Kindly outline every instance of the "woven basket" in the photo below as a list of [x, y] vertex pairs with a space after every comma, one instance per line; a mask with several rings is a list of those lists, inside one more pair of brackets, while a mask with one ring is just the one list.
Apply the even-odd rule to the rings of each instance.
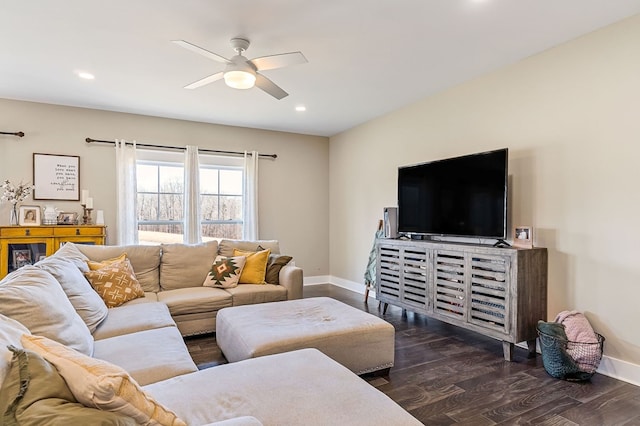
[[600, 363], [602, 356], [605, 338], [596, 332], [598, 343], [585, 343], [575, 342], [553, 336], [545, 333], [537, 329], [540, 342], [540, 346], [542, 354], [543, 365], [548, 374], [555, 378], [571, 381], [582, 381], [589, 380], [595, 373]]

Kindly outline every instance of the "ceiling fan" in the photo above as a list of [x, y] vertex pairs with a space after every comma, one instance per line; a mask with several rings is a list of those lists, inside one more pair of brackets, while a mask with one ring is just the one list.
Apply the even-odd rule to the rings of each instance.
[[184, 89], [194, 89], [224, 78], [226, 84], [232, 88], [241, 89], [249, 89], [254, 85], [279, 100], [289, 95], [284, 90], [263, 75], [259, 71], [271, 70], [308, 62], [304, 55], [300, 52], [294, 52], [260, 57], [249, 60], [241, 54], [247, 50], [250, 44], [249, 40], [242, 38], [232, 38], [230, 41], [236, 55], [229, 59], [190, 43], [183, 40], [173, 40], [172, 42], [184, 48], [216, 61], [226, 64], [225, 70], [213, 74], [187, 85]]

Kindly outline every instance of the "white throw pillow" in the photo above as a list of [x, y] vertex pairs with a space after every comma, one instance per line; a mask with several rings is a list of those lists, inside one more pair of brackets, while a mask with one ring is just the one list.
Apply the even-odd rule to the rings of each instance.
[[76, 264], [69, 260], [57, 257], [49, 257], [37, 263], [35, 266], [52, 274], [59, 283], [76, 311], [92, 333], [96, 330], [97, 326], [108, 316], [108, 309], [102, 299], [92, 287]]
[[13, 353], [7, 349], [8, 344], [17, 347], [22, 347], [21, 340], [21, 336], [24, 334], [30, 334], [29, 330], [17, 321], [0, 314], [0, 389], [4, 381], [11, 366]]
[[90, 356], [93, 352], [93, 338], [87, 326], [77, 313], [56, 279], [49, 273], [29, 264], [6, 276], [0, 283], [0, 313], [21, 323], [34, 334], [45, 336], [71, 347]]
[[22, 344], [24, 348], [35, 352], [54, 365], [69, 387], [75, 398], [81, 403], [86, 406], [119, 413], [134, 418], [139, 424], [152, 425], [186, 426], [185, 422], [179, 419], [174, 413], [163, 406], [142, 390], [135, 380], [123, 369], [105, 361], [89, 357], [42, 336], [31, 336], [23, 335]]

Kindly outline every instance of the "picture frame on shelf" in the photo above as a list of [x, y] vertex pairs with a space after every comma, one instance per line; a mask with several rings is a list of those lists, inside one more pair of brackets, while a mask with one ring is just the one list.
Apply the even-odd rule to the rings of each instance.
[[80, 201], [80, 157], [71, 155], [62, 155], [38, 153], [33, 153], [33, 182], [34, 186], [33, 197], [34, 200], [55, 200]]
[[16, 270], [24, 266], [33, 264], [31, 253], [30, 249], [14, 249], [12, 255], [13, 266], [13, 270]]
[[39, 206], [24, 205], [20, 206], [18, 216], [18, 222], [20, 226], [41, 226], [41, 212]]
[[57, 218], [58, 225], [73, 225], [77, 224], [77, 218], [78, 214], [75, 212], [60, 212], [58, 215], [58, 220]]
[[515, 226], [513, 234], [513, 246], [523, 248], [533, 248], [533, 231], [531, 226]]

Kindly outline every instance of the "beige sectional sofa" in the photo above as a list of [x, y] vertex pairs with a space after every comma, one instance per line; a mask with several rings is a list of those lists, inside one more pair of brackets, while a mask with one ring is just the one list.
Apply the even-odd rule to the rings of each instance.
[[255, 251], [259, 249], [269, 249], [274, 256], [280, 254], [278, 240], [242, 241], [224, 239], [197, 245], [176, 244], [119, 246], [75, 245], [89, 260], [98, 261], [117, 257], [123, 253], [127, 255], [139, 281], [145, 292], [145, 298], [128, 302], [135, 303], [159, 301], [167, 305], [180, 331], [184, 336], [215, 332], [215, 319], [217, 311], [225, 307], [302, 298], [303, 275], [302, 269], [291, 265], [284, 265], [279, 273], [279, 283], [255, 284], [245, 284], [225, 289], [202, 286], [215, 255], [232, 256], [234, 249], [249, 251]]
[[[198, 371], [187, 350], [182, 335], [209, 331], [212, 323], [204, 313], [214, 318], [219, 304], [207, 303], [198, 305], [202, 293], [195, 290], [196, 276], [190, 277], [193, 287], [179, 285], [179, 279], [170, 280], [173, 265], [163, 265], [164, 259], [155, 257], [156, 249], [145, 247], [86, 247], [67, 244], [54, 255], [35, 265], [21, 268], [0, 281], [0, 416], [8, 425], [13, 417], [21, 424], [94, 424], [88, 418], [105, 425], [151, 424], [192, 425], [325, 425], [329, 424], [358, 425], [416, 425], [421, 424], [393, 401], [344, 367], [315, 349], [306, 349], [237, 362]], [[41, 379], [32, 371], [30, 381], [38, 386], [16, 379], [24, 367], [8, 349], [8, 345], [33, 349], [27, 345], [29, 334], [46, 337], [77, 356], [123, 369], [139, 386], [146, 398], [175, 414], [180, 420], [156, 421], [158, 409], [150, 410], [134, 421], [129, 408], [140, 400], [118, 392], [118, 385], [108, 390], [116, 395], [106, 408], [93, 400], [83, 404], [80, 396], [44, 395], [53, 381]], [[108, 310], [83, 276], [87, 256], [95, 260], [112, 257], [124, 249], [130, 257], [136, 273], [145, 284], [146, 296]], [[248, 296], [250, 291], [216, 295], [226, 306], [241, 303], [301, 297], [301, 270], [291, 266], [280, 273], [283, 290], [257, 285], [256, 296]], [[40, 356], [58, 371], [73, 391], [73, 381], [88, 382], [93, 374], [99, 384], [123, 379], [122, 374], [106, 374], [112, 368], [89, 368], [78, 377], [64, 376], [66, 371], [45, 353], [35, 352], [26, 357], [34, 362]], [[192, 249], [173, 246], [160, 257], [170, 253], [168, 260], [187, 266], [198, 256]], [[193, 306], [205, 306], [189, 312], [177, 300], [191, 299]], [[196, 270], [184, 270], [182, 275], [185, 280]], [[103, 419], [105, 409], [115, 418]], [[222, 252], [228, 248], [221, 244]]]

